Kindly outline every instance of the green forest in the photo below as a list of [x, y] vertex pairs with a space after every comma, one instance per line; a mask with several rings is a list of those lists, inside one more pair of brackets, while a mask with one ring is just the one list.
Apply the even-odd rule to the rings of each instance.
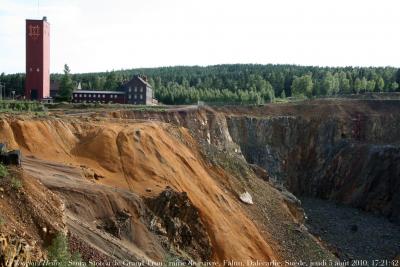
[[[287, 65], [273, 65], [233, 64], [232, 65], [198, 66], [182, 66], [123, 70], [95, 73], [69, 74], [75, 86], [79, 83], [84, 90], [119, 90], [124, 83], [136, 74], [142, 74], [147, 76], [149, 82], [155, 90], [155, 97], [163, 104], [190, 104], [198, 101], [228, 103], [259, 104], [272, 102], [277, 98], [295, 97], [308, 98], [323, 96], [331, 96], [341, 94], [358, 94], [368, 92], [388, 92], [399, 91], [400, 77], [400, 69], [391, 67], [322, 67]], [[6, 97], [10, 95], [12, 90], [16, 90], [16, 95], [23, 95], [25, 74], [6, 74], [2, 73], [0, 77], [0, 82], [5, 84]], [[51, 74], [51, 79], [61, 81], [64, 74]]]

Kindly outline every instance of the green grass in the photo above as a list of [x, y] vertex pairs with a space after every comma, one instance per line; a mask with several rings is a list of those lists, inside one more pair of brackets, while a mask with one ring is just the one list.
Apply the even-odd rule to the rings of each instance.
[[4, 178], [5, 177], [9, 175], [9, 174], [8, 170], [6, 166], [0, 163], [0, 177]]
[[162, 112], [166, 110], [166, 106], [161, 106], [139, 105], [124, 104], [110, 103], [74, 103], [64, 102], [61, 102], [57, 103], [53, 103], [45, 104], [45, 107], [49, 109], [80, 109], [84, 110], [97, 109], [125, 109], [143, 111], [147, 111]]
[[15, 190], [20, 190], [18, 189], [22, 188], [22, 181], [20, 179], [13, 177], [11, 179], [11, 187]]
[[289, 99], [287, 98], [275, 98], [275, 99], [274, 103], [278, 103], [276, 104], [283, 103], [289, 103]]
[[29, 101], [9, 100], [2, 100], [4, 101], [0, 101], [0, 112], [20, 113], [23, 112], [45, 112], [46, 110], [45, 106], [42, 103], [34, 101]]

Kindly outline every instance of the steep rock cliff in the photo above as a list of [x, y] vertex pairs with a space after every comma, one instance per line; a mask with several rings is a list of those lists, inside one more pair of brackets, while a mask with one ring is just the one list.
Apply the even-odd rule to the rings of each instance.
[[[378, 102], [378, 106], [373, 110], [367, 109], [362, 113], [353, 111], [351, 106], [340, 106], [329, 115], [321, 116], [317, 108], [313, 114], [304, 114], [280, 116], [275, 115], [253, 116], [249, 114], [245, 116], [230, 115], [226, 118], [232, 140], [240, 146], [243, 154], [249, 163], [256, 164], [268, 170], [272, 180], [285, 185], [289, 190], [297, 195], [305, 195], [337, 200], [343, 203], [382, 214], [400, 223], [400, 200], [399, 196], [400, 186], [400, 122], [399, 107], [393, 105], [391, 113], [378, 107], [382, 104]], [[324, 113], [324, 107], [321, 107], [321, 113]]]

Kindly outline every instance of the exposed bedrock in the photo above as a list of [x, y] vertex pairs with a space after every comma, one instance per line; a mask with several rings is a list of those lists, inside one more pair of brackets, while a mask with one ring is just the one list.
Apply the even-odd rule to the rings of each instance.
[[400, 222], [400, 114], [377, 113], [371, 114], [354, 113], [343, 116], [318, 116], [317, 112], [314, 116], [281, 116], [263, 117], [227, 116], [227, 125], [232, 138], [240, 147], [243, 154], [249, 163], [256, 164], [269, 171], [270, 179], [283, 184], [292, 192], [297, 195], [306, 195], [335, 200], [350, 205], [387, 216], [398, 223]]
[[152, 198], [148, 198], [144, 201], [150, 209], [155, 214], [151, 221], [151, 229], [158, 234], [167, 238], [170, 242], [163, 242], [166, 244], [170, 244], [177, 249], [184, 251], [196, 260], [210, 260], [212, 255], [212, 247], [211, 242], [203, 222], [201, 221], [199, 213], [190, 200], [185, 192], [179, 192], [175, 191], [169, 187], [168, 187], [157, 196]]

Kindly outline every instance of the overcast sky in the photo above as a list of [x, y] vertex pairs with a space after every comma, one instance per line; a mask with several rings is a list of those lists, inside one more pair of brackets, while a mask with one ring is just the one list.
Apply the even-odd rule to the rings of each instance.
[[0, 72], [11, 73], [25, 71], [25, 19], [40, 19], [46, 15], [51, 25], [51, 72], [61, 72], [66, 62], [74, 72], [91, 72], [132, 68], [180, 65], [207, 65], [231, 63], [262, 63], [332, 66], [400, 66], [400, 0], [181, 0], [114, 0], [110, 1], [96, 0], [40, 0], [39, 5], [37, 0], [0, 0]]

